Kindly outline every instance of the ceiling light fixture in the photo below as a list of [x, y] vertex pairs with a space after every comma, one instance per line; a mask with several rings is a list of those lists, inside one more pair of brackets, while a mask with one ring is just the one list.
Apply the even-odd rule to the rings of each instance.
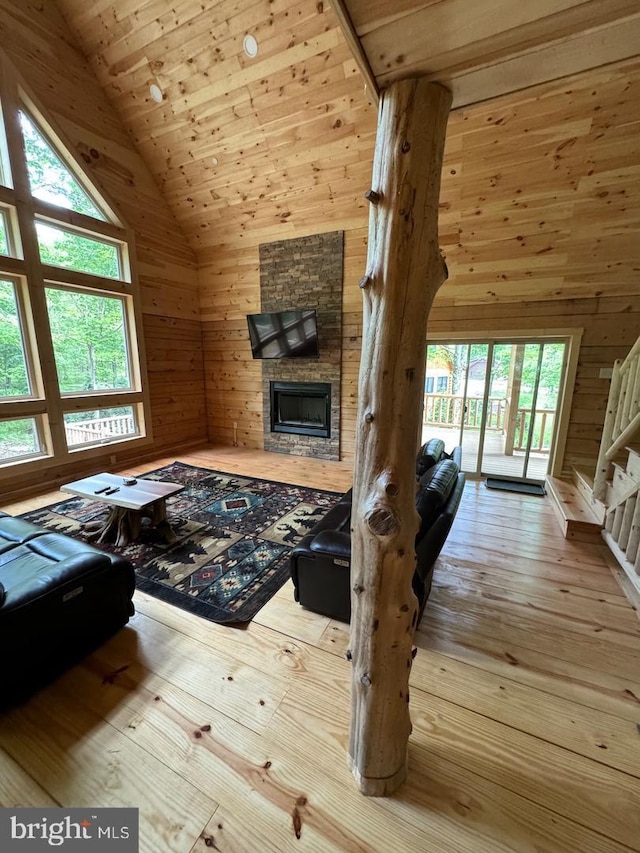
[[156, 103], [161, 103], [163, 99], [163, 95], [162, 91], [158, 85], [153, 84], [149, 86], [149, 91], [152, 98]]
[[243, 49], [246, 55], [250, 58], [255, 58], [258, 53], [258, 44], [256, 38], [252, 35], [249, 34], [244, 37], [243, 44]]
[[217, 166], [219, 162], [218, 158], [214, 156], [211, 158], [211, 162], [213, 166]]

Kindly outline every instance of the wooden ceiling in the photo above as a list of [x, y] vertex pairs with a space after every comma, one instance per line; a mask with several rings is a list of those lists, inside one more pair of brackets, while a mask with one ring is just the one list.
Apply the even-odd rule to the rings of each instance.
[[[223, 248], [241, 243], [252, 246], [298, 234], [349, 227], [356, 218], [360, 226], [366, 204], [361, 195], [370, 178], [377, 113], [364, 96], [363, 81], [331, 7], [319, 0], [76, 0], [56, 0], [71, 29], [177, 217], [190, 244], [205, 261]], [[253, 60], [243, 52], [243, 38], [250, 32], [258, 41], [259, 54]], [[152, 83], [160, 87], [164, 100], [156, 104], [149, 93]]]
[[635, 0], [471, 0], [333, 0], [345, 30], [351, 29], [358, 39], [377, 86], [382, 88], [395, 79], [408, 76], [423, 76], [444, 83], [453, 93], [456, 108], [640, 54], [640, 4]]
[[[356, 54], [363, 50], [378, 87], [401, 75], [425, 74], [452, 86], [458, 106], [635, 54], [640, 44], [640, 12], [637, 0], [331, 0], [320, 0], [56, 0], [70, 28], [171, 206], [190, 245], [205, 263], [224, 252], [305, 233], [361, 227], [368, 213], [362, 195], [370, 179], [377, 110], [366, 96]], [[243, 53], [243, 39], [249, 32], [256, 37], [260, 51], [254, 59]], [[149, 91], [154, 83], [162, 91], [162, 101], [156, 104]]]

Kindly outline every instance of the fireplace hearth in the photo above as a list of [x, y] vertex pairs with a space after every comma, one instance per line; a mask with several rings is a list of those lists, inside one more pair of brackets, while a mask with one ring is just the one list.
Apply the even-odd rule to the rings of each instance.
[[331, 384], [315, 382], [292, 382], [270, 381], [271, 432], [315, 436], [329, 438], [331, 434]]

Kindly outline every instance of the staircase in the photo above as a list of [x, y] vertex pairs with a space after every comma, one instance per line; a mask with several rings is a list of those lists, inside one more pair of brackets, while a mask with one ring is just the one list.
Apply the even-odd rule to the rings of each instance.
[[584, 473], [574, 470], [572, 481], [546, 476], [546, 490], [555, 514], [565, 538], [580, 541], [602, 544], [601, 534], [604, 521], [604, 510], [599, 516], [597, 510], [591, 503], [592, 485]]
[[588, 473], [580, 469], [573, 469], [571, 481], [546, 477], [547, 490], [565, 537], [583, 541], [605, 541], [637, 591], [640, 592], [640, 337], [625, 359], [616, 361], [613, 371], [605, 421], [595, 476], [592, 480]]
[[626, 359], [615, 363], [597, 467], [593, 488], [593, 502], [601, 502], [605, 508], [605, 530], [602, 535], [610, 549], [638, 592], [640, 588], [640, 446], [638, 439], [640, 435], [640, 337]]

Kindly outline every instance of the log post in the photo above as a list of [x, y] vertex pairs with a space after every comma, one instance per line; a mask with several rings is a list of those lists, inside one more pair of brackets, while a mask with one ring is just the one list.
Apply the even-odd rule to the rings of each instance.
[[448, 274], [438, 246], [438, 206], [444, 142], [452, 94], [440, 86], [420, 79], [397, 81], [382, 93], [371, 188], [379, 198], [370, 208], [367, 271], [361, 283], [363, 294], [363, 339], [360, 371], [352, 520], [352, 605], [350, 653], [353, 666], [350, 765], [364, 795], [389, 796], [406, 777], [408, 741], [411, 729], [408, 686], [418, 606], [412, 587], [415, 559], [414, 541], [417, 532], [415, 450], [419, 438], [421, 397], [424, 391], [426, 324], [432, 301]]

